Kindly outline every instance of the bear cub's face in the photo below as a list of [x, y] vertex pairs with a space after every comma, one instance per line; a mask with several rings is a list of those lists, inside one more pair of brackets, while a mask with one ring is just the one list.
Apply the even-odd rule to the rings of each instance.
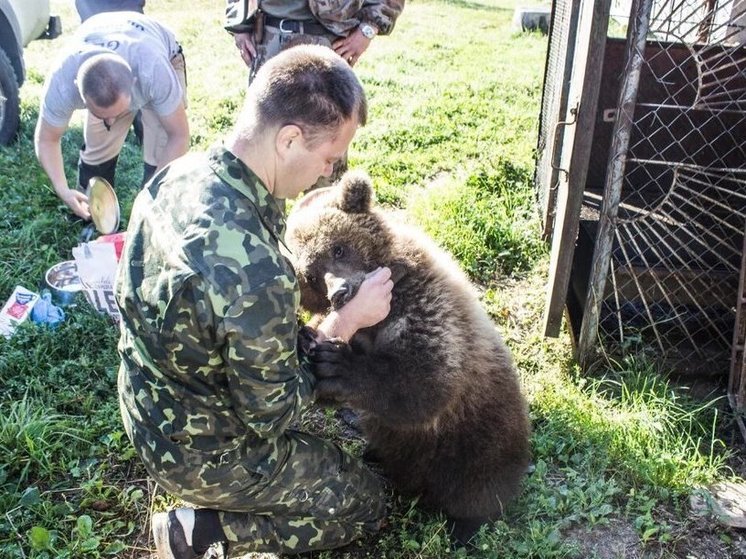
[[387, 253], [390, 242], [390, 234], [381, 217], [371, 210], [373, 193], [370, 180], [365, 174], [358, 172], [347, 172], [335, 186], [308, 194], [297, 203], [288, 219], [286, 241], [293, 254], [293, 262], [300, 286], [302, 306], [313, 313], [323, 313], [330, 309], [339, 309], [353, 297], [368, 273], [381, 266], [386, 266], [391, 257]]

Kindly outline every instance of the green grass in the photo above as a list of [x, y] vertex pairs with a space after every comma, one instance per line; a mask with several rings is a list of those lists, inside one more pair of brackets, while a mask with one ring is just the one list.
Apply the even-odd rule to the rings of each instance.
[[[452, 551], [442, 520], [425, 515], [411, 502], [392, 496], [389, 526], [376, 536], [314, 557], [439, 558], [445, 557], [528, 558], [636, 556], [685, 557], [691, 547], [707, 542], [710, 557], [735, 555], [735, 536], [687, 515], [687, 496], [701, 485], [730, 476], [723, 434], [732, 426], [723, 401], [696, 399], [647, 361], [630, 359], [581, 376], [573, 360], [569, 338], [545, 339], [541, 331], [548, 258], [543, 245], [531, 186], [546, 42], [539, 34], [515, 34], [509, 25], [517, 2], [505, 0], [409, 2], [392, 36], [377, 38], [356, 69], [369, 95], [370, 123], [360, 130], [350, 150], [350, 166], [366, 168], [373, 177], [380, 203], [402, 209], [454, 255], [482, 289], [483, 301], [511, 349], [532, 408], [534, 467], [522, 494], [502, 520], [483, 530], [472, 549]], [[116, 394], [117, 326], [80, 301], [56, 330], [25, 325], [10, 339], [0, 342], [0, 558], [143, 558], [150, 552], [148, 515], [175, 502], [148, 479], [121, 427]], [[52, 0], [53, 11], [62, 15], [66, 34], [55, 42], [34, 42], [27, 51], [28, 81], [23, 87], [22, 134], [17, 144], [0, 150], [0, 298], [4, 299], [17, 284], [39, 289], [46, 268], [70, 257], [82, 227], [57, 200], [33, 155], [32, 136], [44, 74], [78, 22], [70, 2]], [[176, 0], [149, 1], [148, 12], [176, 30], [187, 54], [192, 147], [202, 150], [225, 134], [242, 102], [246, 74], [230, 38], [220, 29], [223, 3], [199, 0], [188, 7]], [[117, 189], [125, 228], [142, 170], [138, 147], [129, 139], [120, 158]], [[304, 427], [340, 440], [352, 453], [360, 453], [363, 442], [346, 432], [330, 411], [309, 414]], [[81, 131], [78, 119], [62, 143], [68, 178], [73, 180]]]
[[435, 180], [429, 187], [415, 194], [407, 207], [417, 222], [437, 241], [454, 255], [473, 279], [489, 284], [497, 276], [529, 271], [545, 253], [545, 246], [536, 234], [536, 216], [533, 210], [533, 192], [528, 174], [524, 168], [517, 167], [507, 159], [498, 159], [493, 162], [484, 164], [465, 179], [445, 176]]

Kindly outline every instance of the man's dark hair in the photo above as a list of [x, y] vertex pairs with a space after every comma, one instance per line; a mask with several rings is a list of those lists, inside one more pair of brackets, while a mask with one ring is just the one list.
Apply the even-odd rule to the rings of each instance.
[[345, 121], [355, 117], [360, 125], [364, 125], [367, 119], [367, 101], [361, 84], [349, 65], [331, 49], [316, 45], [301, 45], [287, 49], [269, 60], [260, 70], [249, 88], [249, 102], [254, 104], [253, 111], [259, 127], [293, 125], [300, 126], [306, 140], [310, 144], [334, 134]]
[[112, 53], [95, 55], [88, 59], [80, 66], [77, 76], [78, 87], [84, 98], [93, 102], [96, 106], [105, 108], [113, 105], [122, 94], [130, 94], [134, 81], [130, 67], [124, 59]]

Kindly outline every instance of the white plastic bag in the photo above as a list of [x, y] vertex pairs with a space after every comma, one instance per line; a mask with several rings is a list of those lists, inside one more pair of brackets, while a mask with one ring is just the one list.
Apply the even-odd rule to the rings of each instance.
[[120, 317], [119, 311], [114, 298], [114, 285], [117, 269], [117, 258], [114, 244], [94, 241], [80, 244], [72, 250], [76, 263], [79, 277], [86, 297], [90, 304], [100, 312], [105, 313], [118, 321]]

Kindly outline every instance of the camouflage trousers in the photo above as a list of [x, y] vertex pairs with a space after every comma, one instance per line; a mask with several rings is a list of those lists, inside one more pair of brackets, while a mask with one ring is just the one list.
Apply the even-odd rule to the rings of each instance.
[[[288, 431], [281, 438], [261, 442], [256, 456], [247, 454], [246, 449], [222, 454], [218, 461], [210, 460], [198, 465], [188, 452], [173, 460], [176, 450], [170, 445], [142, 439], [143, 432], [136, 433], [133, 442], [150, 474], [163, 488], [193, 505], [218, 511], [220, 522], [227, 539], [229, 557], [239, 556], [251, 552], [265, 552], [293, 554], [342, 546], [368, 533], [376, 533], [385, 515], [385, 495], [381, 478], [334, 444], [303, 432]], [[160, 453], [151, 454], [148, 449], [160, 449]]]
[[264, 26], [262, 41], [256, 45], [257, 55], [252, 64], [249, 79], [250, 84], [254, 76], [265, 62], [276, 55], [284, 49], [299, 44], [317, 44], [331, 48], [333, 41], [338, 37], [330, 32], [326, 35], [317, 35], [290, 33], [281, 31], [278, 27]]
[[[330, 32], [326, 35], [299, 34], [284, 32], [277, 28], [265, 25], [262, 42], [256, 45], [257, 55], [252, 64], [249, 79], [249, 84], [253, 79], [254, 75], [265, 62], [276, 55], [284, 49], [299, 44], [316, 44], [332, 48], [332, 44], [338, 37]], [[320, 177], [311, 189], [329, 186], [337, 181], [348, 168], [347, 152], [341, 159], [335, 164], [331, 178]]]

